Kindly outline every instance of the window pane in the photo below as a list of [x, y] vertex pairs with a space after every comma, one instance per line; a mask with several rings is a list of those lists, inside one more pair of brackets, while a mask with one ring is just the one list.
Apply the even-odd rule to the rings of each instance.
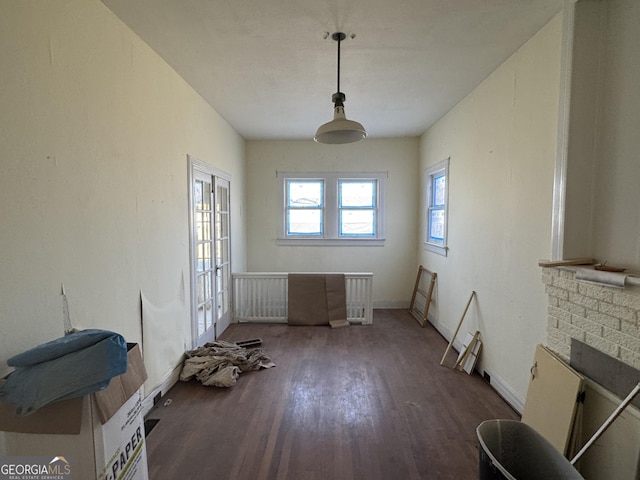
[[206, 279], [205, 275], [198, 275], [197, 278], [197, 296], [198, 294], [197, 300], [198, 304], [199, 304], [203, 303], [206, 299]]
[[310, 235], [322, 235], [322, 210], [316, 209], [297, 209], [288, 211], [287, 230], [287, 234]]
[[196, 211], [194, 214], [196, 230], [196, 237], [197, 241], [201, 241], [204, 239], [203, 224], [204, 220], [203, 219], [204, 214], [200, 211]]
[[340, 181], [339, 187], [340, 189], [340, 207], [374, 207], [375, 205], [376, 181], [370, 181], [355, 182], [349, 181]]
[[197, 310], [198, 324], [197, 330], [198, 336], [203, 334], [206, 330], [205, 325], [206, 310], [204, 306], [199, 306]]
[[207, 182], [202, 182], [202, 195], [200, 208], [203, 210], [211, 210], [211, 183]]
[[196, 217], [198, 222], [197, 229], [197, 240], [200, 241], [206, 240], [210, 240], [211, 236], [211, 214], [209, 213], [198, 212]]
[[199, 243], [201, 244], [197, 244], [196, 248], [197, 266], [197, 272], [201, 272], [205, 271], [205, 267], [203, 259], [204, 255], [204, 249], [203, 244]]
[[431, 209], [430, 212], [429, 235], [429, 239], [435, 241], [442, 242], [444, 239], [444, 222], [445, 218], [443, 209]]
[[193, 202], [196, 209], [201, 209], [202, 207], [202, 181], [196, 181], [194, 185], [194, 198]]
[[323, 206], [323, 181], [289, 181], [287, 184], [287, 203], [288, 207], [307, 208], [315, 208]]
[[228, 205], [227, 190], [227, 186], [218, 186], [216, 194], [216, 199], [217, 203], [216, 210], [225, 212], [229, 210]]
[[373, 236], [375, 233], [375, 216], [373, 210], [349, 210], [343, 209], [340, 213], [340, 235], [349, 236]]
[[197, 263], [197, 272], [204, 272], [212, 268], [211, 255], [211, 244], [208, 242], [204, 242], [202, 243], [198, 243], [196, 247]]
[[216, 213], [215, 220], [215, 232], [216, 238], [223, 238], [228, 237], [228, 233], [227, 228], [229, 223], [228, 220], [228, 213]]
[[446, 177], [444, 173], [433, 177], [433, 206], [442, 206], [445, 204], [446, 194]]

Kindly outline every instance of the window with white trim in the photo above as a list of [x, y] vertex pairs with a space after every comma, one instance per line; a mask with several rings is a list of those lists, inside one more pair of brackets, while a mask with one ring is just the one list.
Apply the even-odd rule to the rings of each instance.
[[324, 179], [289, 179], [285, 181], [286, 188], [286, 206], [285, 204], [286, 216], [285, 222], [286, 228], [286, 236], [302, 236], [317, 237], [323, 235], [324, 191]]
[[340, 237], [361, 238], [373, 238], [376, 236], [377, 198], [377, 179], [339, 179], [338, 182], [339, 234]]
[[426, 250], [446, 256], [447, 252], [448, 195], [449, 169], [449, 157], [443, 161], [431, 167], [426, 170], [427, 193], [426, 198], [426, 217], [425, 221], [426, 229], [424, 246]]
[[278, 177], [281, 183], [281, 224], [278, 244], [285, 245], [360, 245], [375, 246], [384, 244], [384, 182], [387, 173], [303, 172], [279, 172]]

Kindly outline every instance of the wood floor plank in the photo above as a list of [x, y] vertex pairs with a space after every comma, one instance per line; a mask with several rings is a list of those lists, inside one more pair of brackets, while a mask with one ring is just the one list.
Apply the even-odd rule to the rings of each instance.
[[[147, 417], [161, 419], [147, 439], [150, 479], [155, 480], [174, 478], [199, 480], [213, 478], [243, 479], [348, 480], [430, 479], [463, 480], [478, 478], [478, 450], [475, 429], [482, 421], [495, 418], [520, 418], [481, 378], [438, 365], [447, 343], [432, 327], [421, 328], [406, 310], [374, 310], [374, 325], [340, 328], [253, 324], [232, 324], [220, 338], [229, 342], [261, 337], [261, 346], [277, 366], [271, 369], [242, 374], [235, 386], [227, 389], [203, 386], [195, 381], [177, 383]], [[454, 365], [456, 354], [451, 351], [448, 365]], [[168, 397], [173, 401], [167, 406], [162, 405]]]

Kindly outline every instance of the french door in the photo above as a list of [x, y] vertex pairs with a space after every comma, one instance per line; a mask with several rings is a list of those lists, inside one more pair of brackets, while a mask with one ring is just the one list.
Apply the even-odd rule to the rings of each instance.
[[230, 250], [230, 223], [229, 196], [230, 182], [228, 180], [216, 175], [214, 184], [215, 186], [214, 202], [215, 248], [215, 271], [214, 284], [217, 326], [218, 324], [220, 334], [230, 324], [231, 318], [231, 297], [230, 293], [231, 279]]
[[231, 277], [230, 254], [230, 241], [229, 176], [196, 159], [189, 157], [190, 171], [191, 267], [192, 343], [193, 348], [214, 340], [229, 324], [231, 319], [230, 308], [230, 289]]

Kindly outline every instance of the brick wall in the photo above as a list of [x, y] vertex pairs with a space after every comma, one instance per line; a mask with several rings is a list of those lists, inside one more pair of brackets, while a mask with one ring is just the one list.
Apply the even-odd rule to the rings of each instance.
[[564, 268], [545, 268], [542, 272], [542, 278], [548, 298], [547, 346], [568, 362], [570, 355], [571, 338], [575, 338], [635, 368], [640, 370], [640, 286], [627, 286], [623, 289], [596, 285], [576, 280], [574, 271]]

